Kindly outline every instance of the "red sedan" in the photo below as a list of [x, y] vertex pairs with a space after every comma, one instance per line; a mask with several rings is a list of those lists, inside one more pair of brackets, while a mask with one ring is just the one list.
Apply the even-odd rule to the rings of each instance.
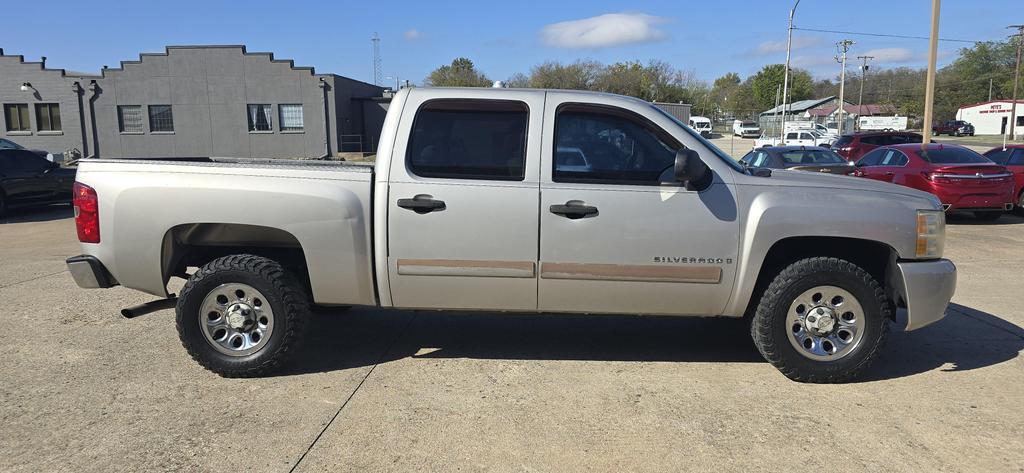
[[962, 146], [932, 143], [923, 152], [920, 144], [909, 144], [881, 147], [864, 155], [856, 164], [857, 168], [853, 175], [899, 184], [932, 193], [939, 198], [947, 212], [957, 210], [973, 211], [977, 219], [996, 220], [1006, 211], [1012, 209], [1015, 197], [1013, 176], [1005, 167], [994, 163], [980, 154]]
[[1024, 144], [1012, 144], [1005, 147], [1000, 147], [994, 148], [984, 153], [983, 155], [997, 164], [1005, 166], [1014, 174], [1016, 203], [1018, 212], [1024, 212]]

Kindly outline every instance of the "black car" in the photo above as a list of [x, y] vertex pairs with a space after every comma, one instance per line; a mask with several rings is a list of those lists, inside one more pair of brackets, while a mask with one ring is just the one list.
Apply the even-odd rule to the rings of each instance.
[[851, 173], [857, 168], [828, 148], [809, 146], [776, 146], [753, 149], [740, 159], [741, 163], [749, 167], [799, 170], [821, 172], [846, 175]]
[[76, 170], [63, 168], [31, 151], [20, 149], [0, 149], [0, 216], [10, 208], [71, 202], [73, 185], [75, 180]]

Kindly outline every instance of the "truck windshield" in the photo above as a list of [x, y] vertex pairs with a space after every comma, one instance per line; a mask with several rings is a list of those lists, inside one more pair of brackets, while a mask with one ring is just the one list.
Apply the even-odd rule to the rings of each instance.
[[686, 126], [683, 122], [667, 112], [653, 105], [649, 106], [658, 113], [680, 126], [679, 127], [693, 138], [700, 142], [714, 153], [718, 157], [727, 164], [737, 171], [744, 172], [744, 167], [709, 141], [698, 134], [692, 132], [690, 128]]

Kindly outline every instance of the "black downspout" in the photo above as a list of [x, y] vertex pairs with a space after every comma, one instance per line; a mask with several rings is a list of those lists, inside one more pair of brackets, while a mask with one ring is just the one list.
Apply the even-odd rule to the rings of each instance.
[[86, 156], [88, 158], [94, 158], [99, 156], [98, 134], [96, 129], [95, 102], [101, 90], [96, 81], [92, 80], [89, 85], [88, 88], [92, 94], [89, 100], [89, 114], [92, 139], [92, 149], [93, 153]]
[[328, 104], [328, 91], [330, 87], [322, 76], [321, 78], [320, 76], [318, 85], [323, 91], [321, 98], [324, 124], [324, 138], [325, 154], [318, 159], [328, 159], [331, 157], [330, 124], [330, 118]]
[[78, 108], [82, 145], [82, 157], [89, 155], [89, 147], [87, 131], [87, 125], [85, 119], [85, 113], [83, 101], [83, 90], [79, 82], [75, 81], [72, 85], [73, 92], [76, 94], [76, 97]]

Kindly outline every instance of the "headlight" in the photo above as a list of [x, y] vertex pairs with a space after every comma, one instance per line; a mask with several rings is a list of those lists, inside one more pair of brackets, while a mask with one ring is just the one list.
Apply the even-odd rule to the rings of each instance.
[[945, 213], [941, 210], [917, 210], [917, 219], [916, 258], [938, 258], [942, 256], [944, 244]]

